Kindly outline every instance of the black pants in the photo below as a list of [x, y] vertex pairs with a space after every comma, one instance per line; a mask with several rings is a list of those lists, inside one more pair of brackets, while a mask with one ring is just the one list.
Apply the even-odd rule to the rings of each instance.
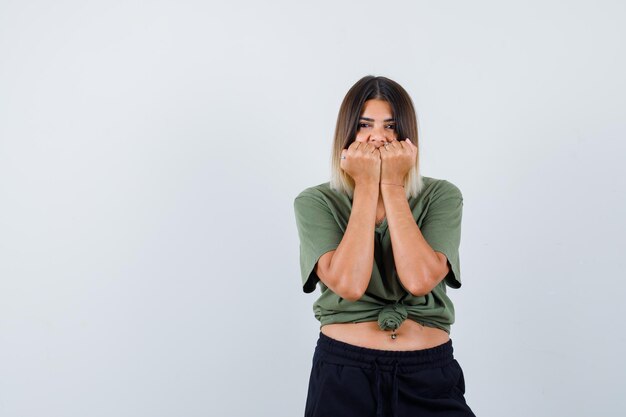
[[371, 349], [349, 344], [329, 337], [320, 332], [313, 358], [305, 410], [305, 417], [457, 417], [476, 417], [465, 401], [465, 384], [463, 372], [459, 364], [453, 356], [452, 340], [432, 348], [408, 351], [398, 351]]

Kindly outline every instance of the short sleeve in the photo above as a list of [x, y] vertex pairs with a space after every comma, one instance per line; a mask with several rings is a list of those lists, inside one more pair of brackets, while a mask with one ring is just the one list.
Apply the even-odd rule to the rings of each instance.
[[338, 247], [343, 237], [343, 233], [325, 199], [321, 196], [302, 192], [294, 199], [294, 210], [300, 245], [300, 265], [303, 290], [306, 294], [314, 291], [319, 278], [315, 272], [315, 266], [320, 257], [325, 253]]
[[462, 212], [463, 204], [463, 197], [459, 189], [452, 183], [445, 181], [445, 186], [433, 197], [433, 201], [429, 205], [425, 217], [420, 228], [422, 234], [433, 250], [445, 254], [448, 260], [450, 267], [450, 271], [444, 279], [444, 282], [451, 288], [460, 288], [461, 284], [459, 250], [461, 235]]

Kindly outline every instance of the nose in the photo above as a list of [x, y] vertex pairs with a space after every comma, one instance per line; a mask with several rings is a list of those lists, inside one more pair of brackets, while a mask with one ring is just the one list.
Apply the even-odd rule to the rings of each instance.
[[371, 132], [369, 140], [370, 142], [378, 147], [382, 146], [389, 141], [383, 129], [376, 129]]

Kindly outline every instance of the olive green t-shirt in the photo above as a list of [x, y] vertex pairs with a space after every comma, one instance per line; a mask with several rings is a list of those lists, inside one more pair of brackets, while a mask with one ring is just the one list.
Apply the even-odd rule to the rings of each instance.
[[374, 264], [369, 284], [364, 294], [359, 300], [352, 302], [337, 295], [320, 280], [315, 271], [315, 265], [323, 254], [337, 248], [347, 227], [353, 202], [347, 194], [331, 189], [329, 182], [307, 188], [298, 194], [294, 201], [295, 218], [300, 242], [300, 263], [303, 291], [308, 294], [314, 291], [318, 282], [321, 294], [313, 305], [314, 317], [320, 321], [320, 329], [324, 324], [337, 323], [377, 321], [380, 328], [385, 330], [396, 328], [407, 318], [426, 326], [439, 328], [449, 333], [455, 317], [454, 305], [446, 293], [446, 285], [452, 288], [461, 288], [459, 256], [463, 197], [458, 187], [446, 180], [422, 176], [423, 187], [418, 196], [408, 200], [414, 218], [422, 234], [432, 249], [446, 255], [451, 271], [431, 292], [423, 296], [414, 296], [404, 288], [396, 272], [390, 236], [386, 218], [375, 228], [374, 245]]

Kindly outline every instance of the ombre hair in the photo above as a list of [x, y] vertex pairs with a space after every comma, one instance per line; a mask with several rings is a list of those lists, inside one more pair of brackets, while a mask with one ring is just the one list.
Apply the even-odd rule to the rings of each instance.
[[347, 194], [352, 200], [355, 186], [354, 180], [340, 166], [342, 150], [347, 149], [355, 140], [359, 122], [366, 101], [372, 99], [384, 100], [390, 104], [395, 123], [398, 140], [408, 138], [417, 147], [417, 156], [415, 164], [409, 171], [404, 180], [404, 186], [407, 199], [413, 197], [417, 197], [423, 187], [423, 181], [419, 169], [419, 158], [420, 154], [417, 117], [411, 98], [405, 90], [398, 83], [385, 77], [368, 75], [362, 78], [351, 87], [344, 98], [339, 111], [335, 131], [332, 152], [330, 187], [335, 190]]

